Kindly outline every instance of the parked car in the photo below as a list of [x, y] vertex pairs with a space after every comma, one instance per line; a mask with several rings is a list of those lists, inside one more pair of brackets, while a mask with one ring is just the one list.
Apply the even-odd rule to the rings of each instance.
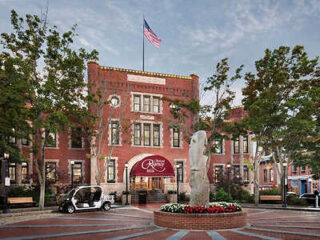
[[[305, 193], [300, 196], [301, 199], [305, 199], [308, 203], [313, 204], [315, 204], [315, 200], [316, 196], [314, 193]], [[320, 202], [320, 195], [318, 192], [318, 205]]]
[[111, 209], [111, 206], [114, 202], [114, 195], [105, 195], [101, 186], [81, 186], [71, 190], [66, 196], [65, 198], [59, 206], [59, 211], [69, 213], [71, 214], [77, 211], [93, 209], [101, 209], [107, 211]]

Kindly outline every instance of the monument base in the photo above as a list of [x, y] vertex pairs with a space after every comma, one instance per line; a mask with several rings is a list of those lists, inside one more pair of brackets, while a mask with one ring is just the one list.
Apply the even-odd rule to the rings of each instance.
[[224, 229], [239, 228], [243, 227], [247, 225], [247, 214], [245, 211], [229, 213], [199, 214], [172, 213], [159, 211], [154, 211], [154, 224], [161, 227], [175, 229], [201, 230], [213, 230]]

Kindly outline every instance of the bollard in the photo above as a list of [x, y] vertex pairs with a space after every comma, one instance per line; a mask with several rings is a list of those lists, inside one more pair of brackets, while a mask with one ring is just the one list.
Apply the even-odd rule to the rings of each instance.
[[316, 208], [320, 207], [318, 206], [319, 202], [319, 197], [320, 196], [316, 195], [315, 200], [315, 208]]

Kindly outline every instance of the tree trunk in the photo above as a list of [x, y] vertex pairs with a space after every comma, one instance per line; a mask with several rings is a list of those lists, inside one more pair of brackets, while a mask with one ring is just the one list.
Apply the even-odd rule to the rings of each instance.
[[259, 203], [259, 164], [260, 166], [259, 162], [260, 162], [257, 156], [255, 157], [254, 170], [254, 189], [255, 203], [256, 207]]
[[42, 210], [44, 209], [45, 197], [45, 182], [43, 181], [39, 181], [40, 187], [40, 192], [39, 205], [39, 209]]

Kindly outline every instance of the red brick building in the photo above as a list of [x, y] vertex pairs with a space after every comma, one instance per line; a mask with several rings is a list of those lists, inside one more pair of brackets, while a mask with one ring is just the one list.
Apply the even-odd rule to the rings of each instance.
[[[109, 156], [101, 184], [108, 193], [116, 191], [119, 196], [126, 187], [126, 177], [125, 164], [128, 163], [128, 184], [131, 190], [158, 191], [162, 193], [176, 189], [176, 177], [171, 177], [155, 175], [139, 175], [134, 171], [137, 165], [147, 158], [155, 155], [167, 160], [166, 164], [170, 164], [174, 176], [178, 173], [180, 192], [189, 192], [189, 145], [184, 139], [183, 132], [171, 127], [173, 117], [170, 112], [171, 104], [163, 98], [177, 99], [187, 102], [193, 98], [199, 99], [199, 79], [197, 75], [183, 76], [100, 66], [97, 62], [89, 62], [88, 67], [88, 80], [104, 88], [100, 89], [108, 101], [103, 110], [104, 124], [108, 124], [107, 131], [103, 136], [102, 155]], [[47, 181], [55, 186], [70, 184], [72, 174], [74, 184], [95, 184], [96, 169], [99, 164], [96, 159], [90, 157], [90, 148], [89, 141], [76, 133], [81, 130], [75, 128], [63, 133], [50, 134], [53, 141], [46, 147], [45, 154]], [[228, 172], [227, 164], [232, 165], [229, 169], [232, 177], [241, 178], [245, 186], [251, 193], [253, 189], [253, 176], [246, 163], [247, 161], [252, 162], [253, 146], [251, 136], [245, 135], [233, 140], [225, 140], [217, 143], [217, 152], [213, 154], [208, 176], [213, 191], [220, 175]], [[8, 167], [13, 184], [29, 184], [36, 179], [35, 171], [32, 166], [32, 154], [28, 153], [29, 143], [23, 140], [18, 140], [16, 144], [21, 144], [22, 149], [31, 161], [17, 165], [13, 164]], [[246, 115], [242, 105], [231, 110], [228, 121], [238, 121]], [[189, 129], [193, 121], [197, 119], [196, 115], [189, 113], [185, 124]]]

